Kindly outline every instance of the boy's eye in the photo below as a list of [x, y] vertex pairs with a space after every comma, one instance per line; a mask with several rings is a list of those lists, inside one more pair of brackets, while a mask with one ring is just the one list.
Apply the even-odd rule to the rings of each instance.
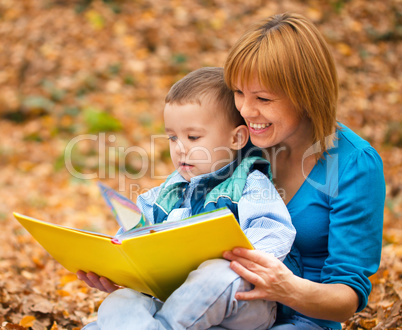
[[201, 137], [197, 136], [188, 136], [188, 139], [194, 141], [199, 139]]
[[169, 136], [168, 138], [169, 140], [174, 142], [177, 141], [177, 136]]

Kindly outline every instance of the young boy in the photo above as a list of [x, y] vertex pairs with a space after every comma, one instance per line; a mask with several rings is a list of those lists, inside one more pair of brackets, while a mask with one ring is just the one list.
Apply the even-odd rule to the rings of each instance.
[[[270, 180], [269, 162], [259, 157], [244, 157], [249, 136], [248, 130], [234, 104], [233, 94], [224, 83], [222, 68], [202, 68], [189, 74], [172, 87], [165, 100], [164, 118], [166, 132], [169, 137], [171, 158], [176, 169], [163, 184], [138, 197], [137, 204], [150, 222], [155, 223], [180, 219], [225, 206], [233, 212], [241, 227], [255, 248], [270, 253], [283, 260], [290, 250], [295, 236], [295, 232], [285, 205]], [[252, 289], [252, 285], [241, 278], [230, 269], [228, 261], [221, 259], [205, 261], [189, 275], [185, 283], [172, 294], [164, 303], [129, 289], [116, 290], [108, 296], [99, 308], [97, 322], [87, 325], [84, 329], [206, 329], [216, 326], [232, 329], [266, 329], [274, 323], [276, 315], [276, 303], [262, 300], [238, 301], [233, 297], [237, 291], [247, 291]]]

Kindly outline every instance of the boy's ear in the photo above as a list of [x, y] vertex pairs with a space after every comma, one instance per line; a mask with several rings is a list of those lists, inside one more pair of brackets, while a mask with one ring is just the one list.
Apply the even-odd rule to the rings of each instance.
[[240, 125], [233, 129], [232, 134], [231, 149], [234, 150], [239, 150], [243, 148], [247, 143], [249, 139], [249, 131], [246, 125]]

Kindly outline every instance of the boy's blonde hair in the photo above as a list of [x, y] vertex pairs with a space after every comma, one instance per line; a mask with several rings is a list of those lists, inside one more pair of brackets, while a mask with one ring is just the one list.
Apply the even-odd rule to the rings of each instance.
[[224, 66], [226, 83], [233, 90], [241, 87], [236, 85], [240, 78], [241, 84], [248, 84], [257, 74], [260, 84], [275, 92], [282, 92], [286, 94], [296, 108], [300, 116], [307, 115], [311, 120], [313, 128], [313, 142], [320, 142], [322, 153], [333, 145], [333, 138], [328, 138], [337, 126], [336, 115], [338, 92], [337, 74], [333, 58], [322, 35], [314, 25], [301, 15], [285, 13], [273, 16], [252, 26], [237, 42], [232, 48]]
[[209, 97], [219, 105], [220, 105], [225, 112], [226, 119], [236, 127], [245, 124], [244, 120], [235, 106], [233, 91], [225, 84], [224, 77], [223, 68], [217, 67], [205, 67], [196, 70], [188, 74], [173, 85], [165, 98], [165, 104], [178, 104], [193, 103], [201, 105], [203, 100]]

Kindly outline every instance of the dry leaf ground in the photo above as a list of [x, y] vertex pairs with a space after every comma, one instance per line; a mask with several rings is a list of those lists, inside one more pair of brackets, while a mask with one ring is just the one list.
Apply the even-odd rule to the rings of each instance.
[[[387, 189], [382, 262], [378, 273], [371, 278], [373, 288], [368, 307], [344, 324], [344, 329], [401, 329], [402, 269], [402, 138], [401, 105], [402, 4], [401, 0], [261, 1], [222, 0], [200, 1], [181, 0], [135, 1], [0, 0], [0, 307], [0, 325], [5, 329], [76, 329], [96, 318], [96, 310], [105, 295], [88, 288], [54, 261], [21, 227], [11, 216], [14, 211], [61, 224], [109, 233], [116, 232], [115, 222], [100, 197], [95, 183], [98, 177], [134, 200], [138, 193], [160, 183], [171, 170], [166, 142], [154, 136], [163, 133], [161, 113], [164, 96], [171, 84], [188, 72], [201, 66], [222, 66], [228, 50], [248, 23], [275, 13], [294, 11], [304, 14], [315, 22], [328, 41], [336, 59], [340, 81], [339, 119], [373, 144], [383, 158]], [[72, 149], [71, 162], [64, 156], [70, 141], [81, 134], [90, 134], [97, 139], [82, 141]], [[149, 161], [147, 172], [140, 153], [133, 151], [122, 158], [117, 157], [131, 146], [138, 146]], [[92, 179], [77, 178], [77, 173], [96, 176]], [[66, 167], [66, 163], [72, 165], [77, 172], [75, 176]]]

